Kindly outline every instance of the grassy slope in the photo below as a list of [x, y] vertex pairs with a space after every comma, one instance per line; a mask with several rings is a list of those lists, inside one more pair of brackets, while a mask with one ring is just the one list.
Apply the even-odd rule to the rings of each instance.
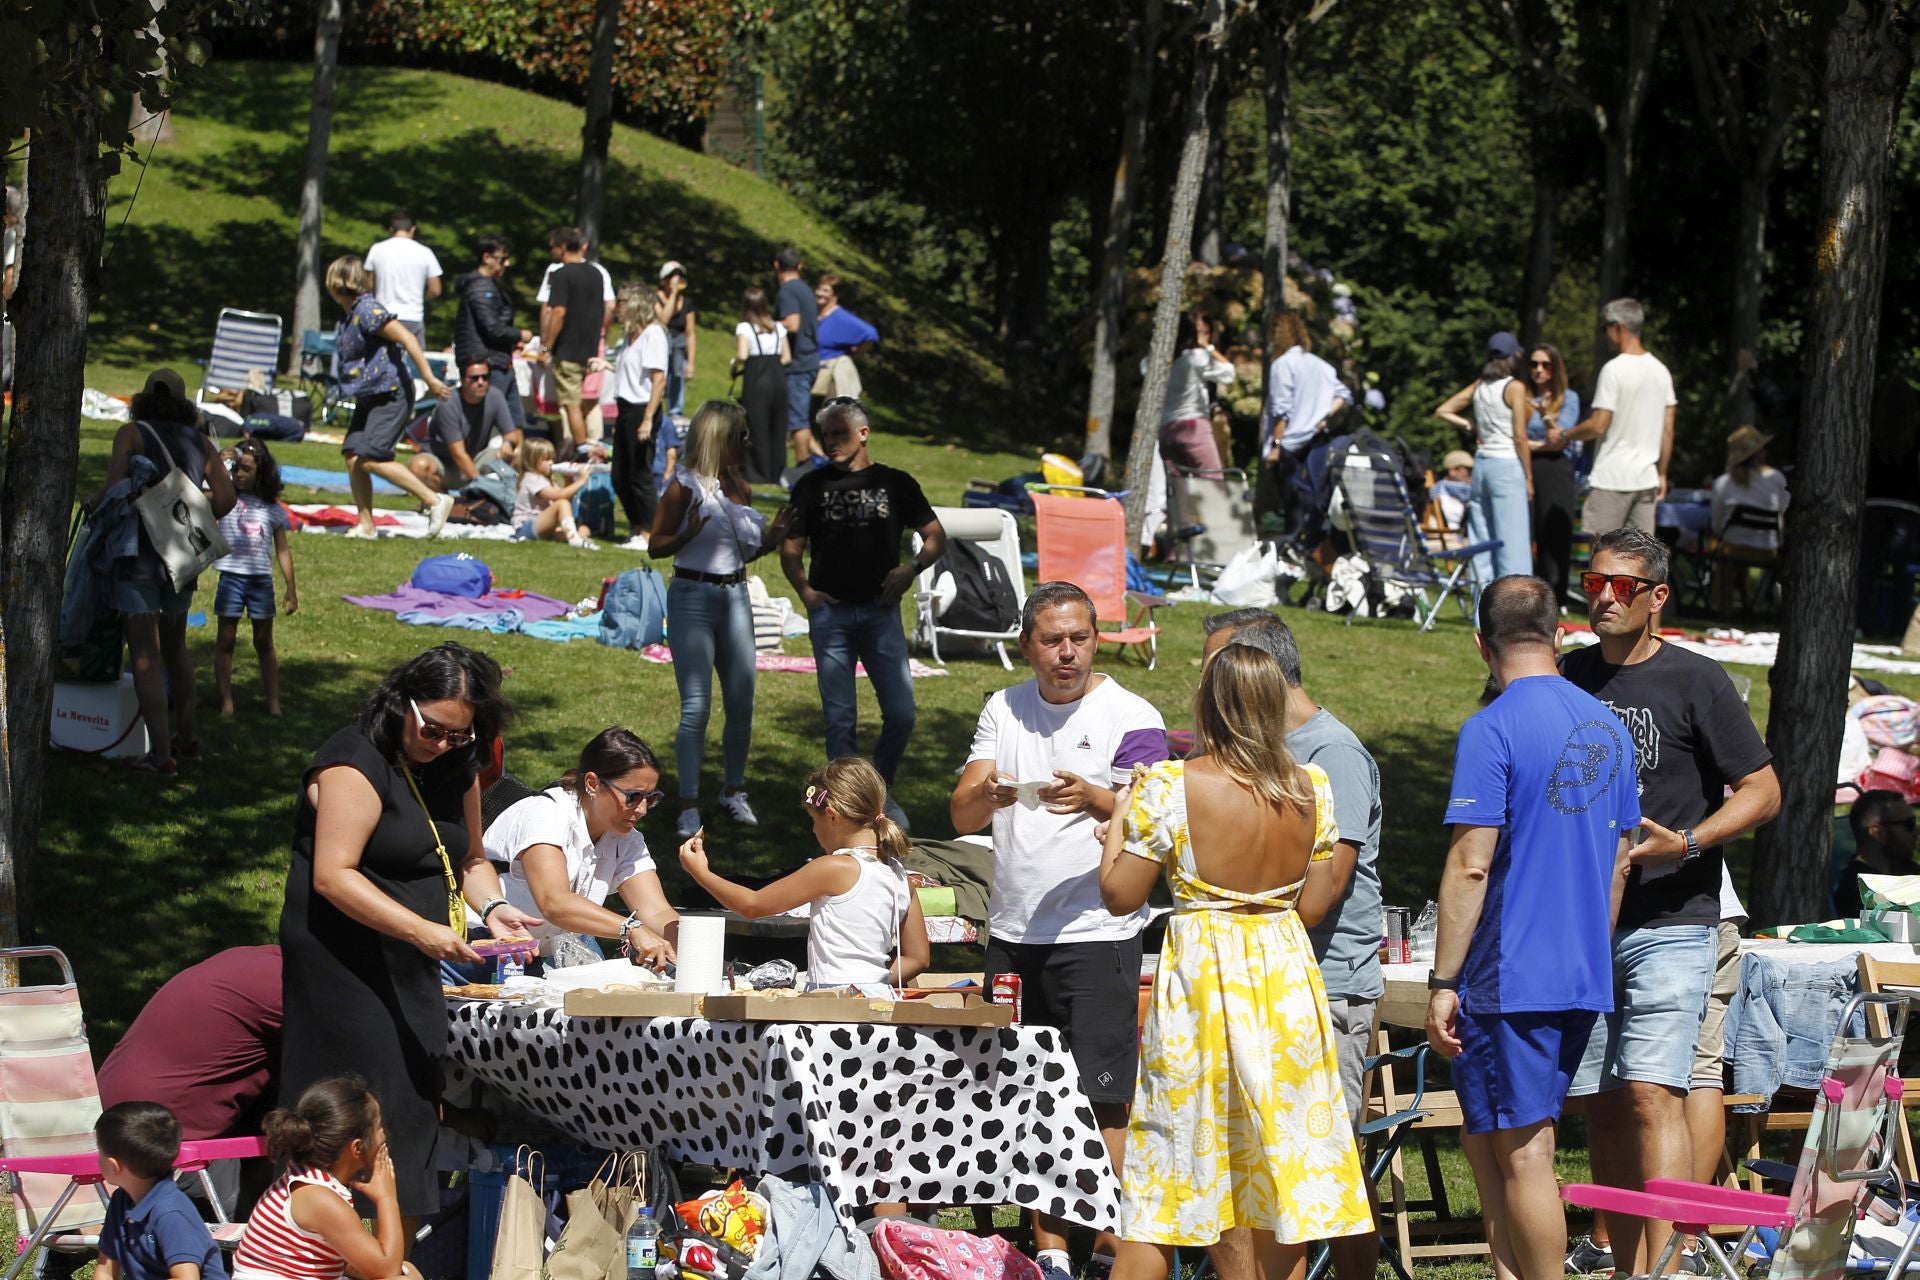
[[[670, 757], [677, 702], [671, 670], [595, 646], [414, 629], [341, 602], [341, 594], [390, 590], [429, 549], [403, 540], [356, 546], [331, 537], [295, 537], [303, 611], [278, 623], [287, 717], [265, 719], [250, 653], [237, 660], [238, 720], [203, 720], [208, 758], [168, 785], [90, 760], [57, 756], [49, 769], [43, 851], [30, 883], [40, 934], [75, 956], [101, 1052], [164, 977], [219, 948], [271, 938], [286, 864], [292, 791], [303, 763], [389, 666], [453, 634], [486, 648], [507, 666], [522, 715], [511, 735], [511, 767], [535, 782], [556, 775], [590, 734], [611, 721], [629, 724]], [[304, 72], [260, 64], [231, 68], [229, 83], [176, 114], [179, 141], [154, 159], [129, 225], [118, 233], [93, 338], [92, 385], [123, 393], [155, 362], [185, 365], [201, 353], [220, 304], [283, 310], [304, 118]], [[756, 274], [775, 243], [796, 239], [816, 262], [870, 283], [858, 306], [895, 338], [872, 378], [881, 430], [875, 454], [918, 475], [935, 503], [957, 503], [966, 478], [1024, 471], [1046, 443], [1006, 430], [1012, 452], [963, 448], [954, 441], [1002, 437], [977, 410], [1000, 388], [991, 371], [966, 356], [977, 336], [917, 319], [912, 301], [887, 292], [888, 273], [767, 183], [624, 129], [616, 133], [607, 258], [619, 276], [670, 255], [690, 263], [701, 300], [719, 300]], [[329, 190], [328, 253], [365, 247], [387, 205], [407, 201], [437, 246], [459, 245], [483, 227], [502, 226], [530, 244], [570, 201], [577, 110], [512, 90], [430, 73], [345, 69]], [[1433, 892], [1443, 851], [1442, 810], [1456, 728], [1473, 707], [1485, 673], [1457, 616], [1423, 637], [1402, 622], [1344, 626], [1340, 618], [1292, 612], [1314, 694], [1355, 728], [1379, 759], [1386, 795], [1382, 867], [1388, 901], [1418, 904]], [[813, 852], [795, 803], [797, 783], [820, 758], [818, 701], [811, 678], [768, 674], [760, 680], [750, 786], [764, 825], [746, 833], [717, 818], [708, 827], [721, 866], [761, 874], [792, 866]], [[900, 780], [903, 800], [925, 834], [946, 835], [945, 799], [984, 697], [1010, 681], [995, 662], [959, 659], [946, 677], [918, 682], [919, 725]], [[621, 552], [481, 544], [498, 582], [577, 599], [633, 560]], [[1159, 705], [1172, 726], [1189, 724], [1203, 610], [1190, 606], [1171, 613], [1157, 671], [1107, 659], [1105, 669]], [[731, 310], [706, 312], [705, 351], [693, 398], [720, 393]], [[83, 426], [83, 489], [99, 482], [112, 428]], [[338, 467], [335, 447], [308, 443], [275, 450], [283, 462]], [[211, 631], [195, 630], [203, 704], [211, 697]], [[671, 814], [647, 823], [651, 843], [671, 864]], [[718, 714], [703, 789], [717, 789]], [[116, 226], [135, 178], [127, 174], [113, 187]], [[1765, 678], [1754, 683], [1754, 714], [1765, 723]], [[451, 310], [430, 317], [431, 335], [446, 336]], [[519, 282], [528, 294], [538, 265], [526, 261]], [[870, 695], [864, 695], [863, 726], [876, 724]], [[1449, 1153], [1449, 1179], [1460, 1192], [1461, 1171]]]

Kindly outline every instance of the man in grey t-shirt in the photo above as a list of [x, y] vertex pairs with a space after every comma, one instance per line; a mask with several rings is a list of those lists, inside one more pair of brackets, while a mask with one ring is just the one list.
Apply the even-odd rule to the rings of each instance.
[[435, 408], [429, 423], [428, 450], [417, 455], [409, 468], [436, 492], [457, 492], [479, 477], [481, 464], [494, 456], [495, 440], [507, 441], [517, 446], [521, 438], [502, 393], [490, 386], [490, 369], [484, 357], [470, 360], [462, 372], [459, 395], [444, 397]]
[[[1288, 686], [1287, 746], [1298, 762], [1318, 765], [1329, 777], [1339, 834], [1333, 858], [1321, 864], [1332, 872], [1325, 878], [1311, 875], [1300, 896], [1303, 912], [1325, 911], [1309, 933], [1320, 967], [1337, 1043], [1340, 1073], [1350, 1117], [1357, 1130], [1364, 1107], [1363, 1064], [1370, 1051], [1377, 1004], [1385, 992], [1378, 958], [1383, 908], [1378, 860], [1382, 815], [1379, 771], [1373, 758], [1347, 726], [1311, 700], [1302, 686], [1302, 666], [1296, 639], [1282, 619], [1264, 609], [1247, 608], [1206, 618], [1206, 657], [1233, 642], [1258, 647], [1276, 657]], [[1377, 1234], [1337, 1238], [1330, 1242], [1338, 1280], [1372, 1280], [1378, 1259]]]

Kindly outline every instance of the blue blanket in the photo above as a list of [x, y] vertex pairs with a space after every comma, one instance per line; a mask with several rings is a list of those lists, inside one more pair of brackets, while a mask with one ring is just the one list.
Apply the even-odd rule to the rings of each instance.
[[[323, 491], [345, 493], [351, 492], [348, 472], [284, 464], [279, 467], [283, 483]], [[373, 493], [388, 495], [400, 494], [404, 490], [375, 475], [372, 479]]]

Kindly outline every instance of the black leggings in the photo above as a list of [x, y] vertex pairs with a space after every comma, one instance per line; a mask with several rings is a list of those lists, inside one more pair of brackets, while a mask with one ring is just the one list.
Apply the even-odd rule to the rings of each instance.
[[1564, 454], [1535, 451], [1532, 456], [1534, 495], [1532, 507], [1535, 573], [1552, 586], [1556, 598], [1563, 604], [1570, 603], [1568, 579], [1570, 574], [1576, 485], [1572, 460]]
[[646, 413], [646, 405], [620, 400], [618, 405], [611, 465], [611, 483], [629, 524], [631, 534], [650, 534], [657, 502], [652, 465], [655, 445], [653, 439], [638, 441], [636, 433]]

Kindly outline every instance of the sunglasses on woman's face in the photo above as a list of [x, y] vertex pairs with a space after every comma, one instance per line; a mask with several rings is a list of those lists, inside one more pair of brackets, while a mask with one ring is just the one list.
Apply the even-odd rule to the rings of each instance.
[[816, 812], [823, 813], [828, 809], [829, 799], [827, 790], [823, 787], [815, 785], [811, 785], [806, 788], [803, 798], [803, 805]]
[[616, 795], [625, 809], [649, 808], [664, 798], [664, 792], [657, 789], [625, 788], [606, 780], [605, 785]]
[[1554, 362], [1550, 359], [1534, 359], [1529, 362], [1531, 367], [1536, 368], [1544, 368], [1551, 369]]
[[474, 743], [476, 733], [471, 729], [454, 729], [429, 721], [424, 715], [416, 701], [410, 699], [410, 705], [415, 716], [421, 737], [429, 743], [439, 743], [443, 741], [451, 747], [463, 747]]

